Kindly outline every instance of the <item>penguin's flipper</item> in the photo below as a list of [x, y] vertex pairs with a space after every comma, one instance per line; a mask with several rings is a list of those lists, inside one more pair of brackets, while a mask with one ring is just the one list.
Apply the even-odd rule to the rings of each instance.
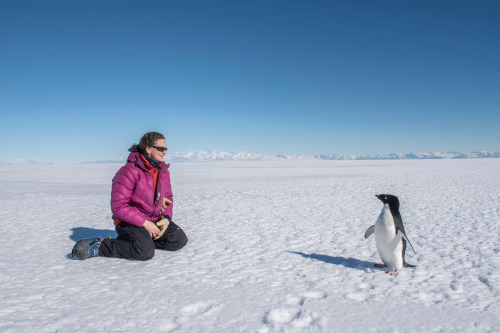
[[375, 230], [375, 225], [370, 226], [366, 231], [364, 236], [365, 238], [365, 239], [369, 237], [373, 234], [374, 234]]
[[416, 254], [416, 253], [411, 243], [407, 237], [404, 232], [399, 229], [397, 230], [398, 234], [400, 234], [404, 240], [406, 240], [411, 247], [414, 253]]
[[413, 265], [406, 262], [404, 262], [404, 267], [415, 268], [416, 266], [417, 265]]

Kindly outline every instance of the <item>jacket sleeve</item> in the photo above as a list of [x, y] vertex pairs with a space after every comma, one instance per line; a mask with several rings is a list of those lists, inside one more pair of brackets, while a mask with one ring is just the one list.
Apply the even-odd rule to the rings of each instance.
[[124, 165], [117, 173], [113, 179], [112, 183], [111, 204], [111, 208], [114, 218], [118, 218], [130, 224], [140, 227], [142, 227], [144, 223], [148, 218], [135, 207], [130, 205], [131, 199], [137, 179], [137, 175], [125, 166]]
[[167, 171], [165, 175], [166, 180], [166, 184], [164, 193], [164, 197], [172, 201], [172, 204], [168, 205], [163, 214], [169, 216], [171, 219], [173, 216], [173, 195], [171, 187], [170, 176], [170, 174], [168, 170]]

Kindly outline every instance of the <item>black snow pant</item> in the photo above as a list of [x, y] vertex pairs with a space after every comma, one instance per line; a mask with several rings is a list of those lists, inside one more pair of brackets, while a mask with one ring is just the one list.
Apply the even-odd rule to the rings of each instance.
[[176, 251], [184, 247], [187, 243], [188, 239], [184, 231], [173, 222], [170, 222], [167, 229], [160, 239], [154, 241], [144, 227], [137, 227], [122, 221], [115, 227], [119, 237], [115, 239], [104, 239], [101, 244], [100, 249], [100, 255], [106, 257], [113, 257], [140, 260], [150, 260], [154, 255], [155, 249], [160, 249], [172, 251]]

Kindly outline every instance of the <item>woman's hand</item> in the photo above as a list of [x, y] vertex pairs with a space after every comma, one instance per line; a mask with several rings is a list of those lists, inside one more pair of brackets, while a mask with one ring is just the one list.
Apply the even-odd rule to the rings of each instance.
[[161, 213], [162, 215], [164, 212], [171, 203], [172, 205], [172, 201], [167, 198], [163, 198]]
[[152, 222], [148, 220], [146, 220], [143, 226], [148, 232], [152, 238], [156, 236], [160, 231], [158, 227]]

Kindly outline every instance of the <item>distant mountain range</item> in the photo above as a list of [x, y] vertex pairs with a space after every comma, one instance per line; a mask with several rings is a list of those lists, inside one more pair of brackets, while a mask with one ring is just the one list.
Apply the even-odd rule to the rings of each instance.
[[[179, 152], [167, 155], [165, 161], [170, 162], [197, 161], [239, 161], [243, 160], [247, 161], [262, 160], [313, 160], [317, 159], [324, 160], [390, 160], [413, 159], [457, 159], [480, 158], [500, 158], [500, 153], [495, 153], [483, 151], [470, 153], [448, 152], [411, 153], [403, 154], [391, 153], [393, 154], [365, 155], [342, 154], [320, 155], [286, 155], [282, 154], [276, 155], [267, 155], [255, 153], [241, 152], [225, 152], [214, 150], [209, 151], [201, 151]], [[119, 162], [124, 163], [126, 159], [121, 157], [102, 161], [97, 161], [92, 163], [114, 163]]]
[[[201, 151], [179, 152], [168, 154], [165, 160], [169, 162], [206, 161], [244, 161], [267, 160], [365, 160], [395, 160], [418, 159], [465, 159], [488, 158], [500, 158], [500, 153], [496, 152], [488, 152], [484, 151], [468, 153], [450, 152], [406, 153], [408, 154], [393, 153], [389, 154], [367, 155], [341, 154], [319, 155], [265, 155], [256, 153], [240, 152], [235, 153], [231, 152], [223, 152], [215, 150], [209, 151]], [[17, 159], [8, 161], [0, 161], [0, 165], [27, 165], [55, 164], [57, 163], [32, 159]], [[99, 163], [125, 163], [126, 158], [122, 157], [115, 157], [105, 160], [81, 162], [86, 164]]]
[[374, 155], [345, 155], [341, 154], [325, 155], [316, 155], [315, 157], [320, 159], [333, 160], [390, 160], [413, 159], [459, 159], [482, 158], [500, 158], [500, 153], [495, 153], [483, 151], [478, 152], [467, 153], [451, 152], [440, 152], [418, 153], [412, 153], [402, 154], [394, 153], [390, 154]]
[[48, 165], [57, 164], [53, 162], [36, 159], [12, 159], [14, 160], [0, 161], [0, 165]]

